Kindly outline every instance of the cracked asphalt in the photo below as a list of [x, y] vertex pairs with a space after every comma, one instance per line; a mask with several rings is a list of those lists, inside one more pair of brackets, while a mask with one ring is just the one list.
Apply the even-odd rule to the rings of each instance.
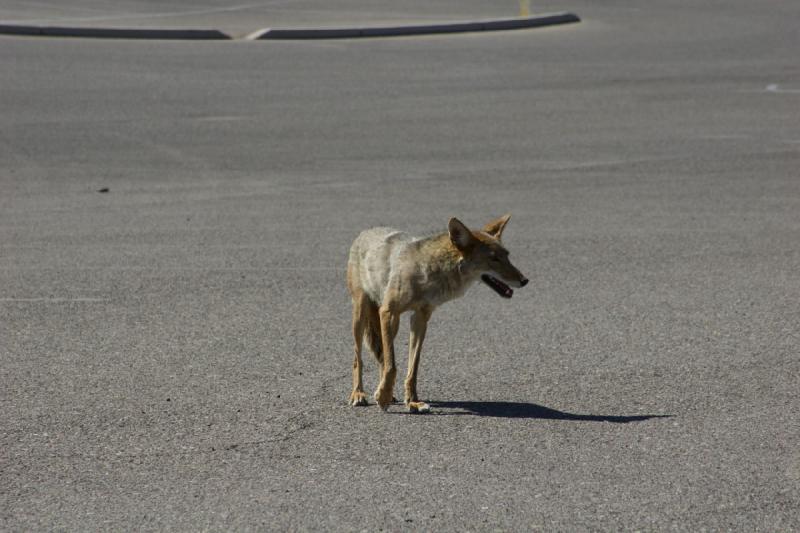
[[[0, 38], [0, 319], [0, 530], [67, 530], [608, 531], [800, 531], [800, 250], [800, 69], [797, 62], [799, 5], [790, 1], [697, 3], [674, 0], [646, 6], [627, 1], [582, 1], [544, 7], [575, 11], [584, 22], [568, 27], [494, 34], [304, 43], [196, 43]], [[419, 233], [443, 231], [451, 215], [475, 226], [507, 211], [514, 214], [504, 235], [514, 262], [532, 281], [508, 302], [481, 285], [434, 313], [423, 351], [418, 390], [434, 409], [428, 416], [348, 406], [352, 348], [344, 270], [350, 241], [364, 228], [385, 224]], [[396, 346], [403, 375], [408, 327], [404, 319]], [[375, 365], [367, 359], [366, 386], [376, 385]]]

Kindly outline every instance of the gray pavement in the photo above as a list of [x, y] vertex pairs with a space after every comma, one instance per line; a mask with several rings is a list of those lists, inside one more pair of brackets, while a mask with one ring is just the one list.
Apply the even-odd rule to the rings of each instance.
[[[187, 43], [0, 38], [0, 358], [0, 530], [55, 530], [588, 530], [795, 531], [800, 529], [800, 327], [800, 78], [796, 2], [640, 3], [580, 1], [550, 7], [579, 13], [582, 24], [520, 32], [360, 41]], [[481, 285], [434, 314], [422, 358], [419, 392], [435, 409], [429, 416], [348, 407], [351, 348], [344, 268], [349, 243], [362, 228], [386, 224], [417, 232], [443, 230], [450, 215], [476, 225], [504, 212], [513, 212], [505, 240], [531, 283], [506, 302]], [[375, 369], [369, 360], [366, 385], [375, 387]], [[404, 323], [396, 347], [406, 349]]]

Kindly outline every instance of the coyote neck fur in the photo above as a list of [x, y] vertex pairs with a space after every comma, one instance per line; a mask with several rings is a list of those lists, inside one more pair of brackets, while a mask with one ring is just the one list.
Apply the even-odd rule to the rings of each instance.
[[450, 274], [461, 274], [459, 267], [463, 260], [463, 254], [451, 241], [447, 232], [419, 240], [419, 254], [427, 258], [427, 265], [430, 270]]
[[444, 233], [418, 241], [417, 254], [425, 260], [419, 261], [423, 283], [423, 291], [429, 295], [431, 302], [435, 305], [461, 296], [477, 278], [479, 273], [470, 271], [462, 253], [452, 242], [448, 233]]

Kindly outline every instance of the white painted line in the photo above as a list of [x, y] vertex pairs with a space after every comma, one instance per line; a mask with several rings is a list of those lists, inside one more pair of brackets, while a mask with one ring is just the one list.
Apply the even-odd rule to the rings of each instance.
[[783, 94], [800, 94], [800, 89], [785, 89], [781, 88], [778, 84], [770, 84], [765, 88], [764, 92]]
[[543, 169], [556, 171], [567, 170], [574, 170], [588, 168], [598, 168], [620, 166], [658, 162], [666, 162], [679, 160], [684, 158], [681, 156], [667, 156], [663, 157], [647, 157], [626, 159], [610, 160], [578, 161], [573, 162], [569, 161], [562, 161], [546, 162], [541, 165]]
[[242, 121], [251, 119], [253, 117], [239, 116], [204, 116], [200, 117], [195, 117], [191, 119], [193, 120], [203, 122], [227, 122]]
[[753, 135], [741, 134], [718, 134], [716, 135], [711, 135], [699, 136], [698, 139], [705, 140], [742, 140], [751, 139]]
[[108, 302], [108, 299], [90, 298], [46, 298], [43, 297], [39, 298], [0, 298], [0, 302], [9, 302], [36, 303], [40, 302], [49, 303], [97, 303]]
[[251, 41], [258, 40], [264, 35], [270, 32], [272, 28], [263, 28], [245, 35], [241, 40], [246, 40]]

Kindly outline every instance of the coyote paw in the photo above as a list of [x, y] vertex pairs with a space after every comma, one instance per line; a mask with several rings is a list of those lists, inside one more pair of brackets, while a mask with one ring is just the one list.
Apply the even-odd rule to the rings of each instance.
[[375, 392], [374, 397], [380, 408], [385, 412], [394, 399], [391, 390], [381, 389], [380, 388]]
[[366, 394], [363, 392], [357, 391], [353, 391], [350, 396], [349, 401], [350, 406], [364, 406], [368, 405]]
[[429, 413], [431, 409], [429, 404], [424, 402], [416, 401], [411, 401], [407, 403], [408, 411], [411, 413], [418, 413], [420, 414], [425, 413]]

